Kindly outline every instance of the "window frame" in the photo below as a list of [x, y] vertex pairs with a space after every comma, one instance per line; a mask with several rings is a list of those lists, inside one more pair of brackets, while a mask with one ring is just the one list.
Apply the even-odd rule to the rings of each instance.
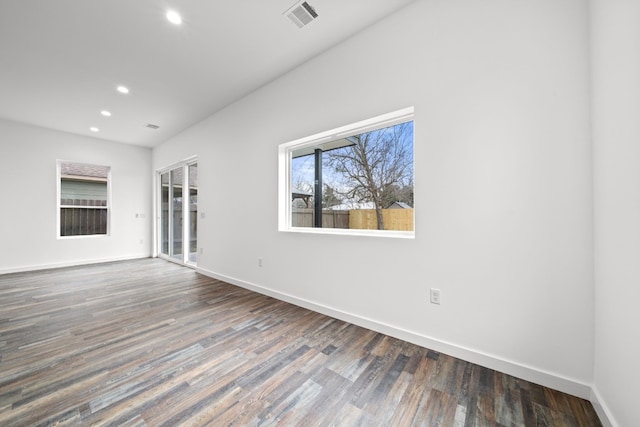
[[[56, 235], [57, 239], [97, 238], [103, 238], [111, 236], [111, 222], [112, 200], [112, 167], [95, 163], [84, 162], [58, 159], [56, 162], [56, 183], [57, 189], [56, 196]], [[65, 205], [61, 204], [62, 190], [62, 164], [66, 163], [84, 165], [88, 165], [104, 167], [108, 168], [107, 179], [106, 183], [107, 187], [106, 191], [107, 195], [106, 206], [87, 206]], [[106, 234], [101, 234], [66, 235], [61, 235], [61, 208], [99, 209], [106, 209]]]
[[[304, 148], [319, 146], [335, 140], [393, 126], [397, 124], [413, 121], [415, 129], [414, 106], [402, 109], [325, 131], [278, 145], [278, 231], [283, 232], [321, 234], [402, 238], [415, 239], [415, 209], [414, 213], [414, 226], [412, 231], [388, 230], [354, 229], [302, 227], [292, 227], [292, 205], [291, 201], [292, 187], [292, 173], [291, 168], [293, 152]], [[414, 131], [414, 152], [415, 150], [415, 130]], [[414, 174], [415, 172], [415, 156], [414, 158]]]

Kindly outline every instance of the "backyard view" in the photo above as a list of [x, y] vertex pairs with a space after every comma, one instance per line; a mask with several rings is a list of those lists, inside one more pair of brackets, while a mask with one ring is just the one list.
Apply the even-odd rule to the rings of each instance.
[[292, 226], [355, 229], [369, 229], [413, 231], [414, 186], [413, 181], [413, 121], [408, 122], [332, 140], [318, 146], [301, 148], [292, 152], [291, 169]]
[[108, 185], [109, 167], [104, 166], [67, 162], [59, 162], [59, 169], [60, 182], [59, 191], [59, 202], [60, 236], [101, 235], [107, 234], [108, 227]]
[[160, 174], [161, 220], [159, 224], [160, 230], [160, 253], [181, 262], [195, 264], [197, 260], [197, 223], [198, 201], [198, 163], [192, 162], [174, 168]]

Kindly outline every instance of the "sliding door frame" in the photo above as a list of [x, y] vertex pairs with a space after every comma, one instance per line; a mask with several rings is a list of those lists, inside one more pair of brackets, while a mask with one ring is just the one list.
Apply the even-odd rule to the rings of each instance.
[[[196, 210], [192, 217], [190, 209], [191, 201], [190, 168], [198, 165], [198, 158], [194, 156], [166, 167], [156, 170], [155, 177], [156, 198], [155, 215], [155, 254], [160, 258], [195, 268], [197, 264], [198, 247], [196, 239], [195, 257], [191, 259], [191, 221], [197, 221], [197, 198], [196, 202]], [[182, 189], [181, 200], [182, 217], [181, 238], [182, 246], [181, 254], [173, 255], [173, 247], [175, 240], [174, 232], [175, 228], [173, 221], [175, 217], [173, 207], [173, 193], [175, 185], [179, 185]], [[167, 247], [167, 253], [163, 252], [163, 229], [165, 225], [163, 221], [163, 197], [162, 174], [169, 174], [167, 216], [168, 214]], [[173, 173], [177, 169], [182, 169], [182, 182], [178, 183], [173, 182]]]

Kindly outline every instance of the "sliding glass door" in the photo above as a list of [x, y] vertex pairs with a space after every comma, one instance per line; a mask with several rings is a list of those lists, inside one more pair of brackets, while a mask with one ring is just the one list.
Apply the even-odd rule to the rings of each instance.
[[181, 263], [195, 265], [197, 261], [197, 167], [196, 161], [190, 161], [159, 172], [159, 198], [160, 202], [158, 224], [159, 256], [167, 258]]

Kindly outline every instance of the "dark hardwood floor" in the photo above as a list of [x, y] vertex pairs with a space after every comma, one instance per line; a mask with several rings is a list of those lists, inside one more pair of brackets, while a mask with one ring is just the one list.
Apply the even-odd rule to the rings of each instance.
[[203, 425], [216, 426], [292, 425], [317, 426], [601, 426], [589, 402], [298, 307], [197, 274], [192, 270], [157, 259], [148, 259], [0, 276], [0, 426], [81, 425], [146, 426]]

